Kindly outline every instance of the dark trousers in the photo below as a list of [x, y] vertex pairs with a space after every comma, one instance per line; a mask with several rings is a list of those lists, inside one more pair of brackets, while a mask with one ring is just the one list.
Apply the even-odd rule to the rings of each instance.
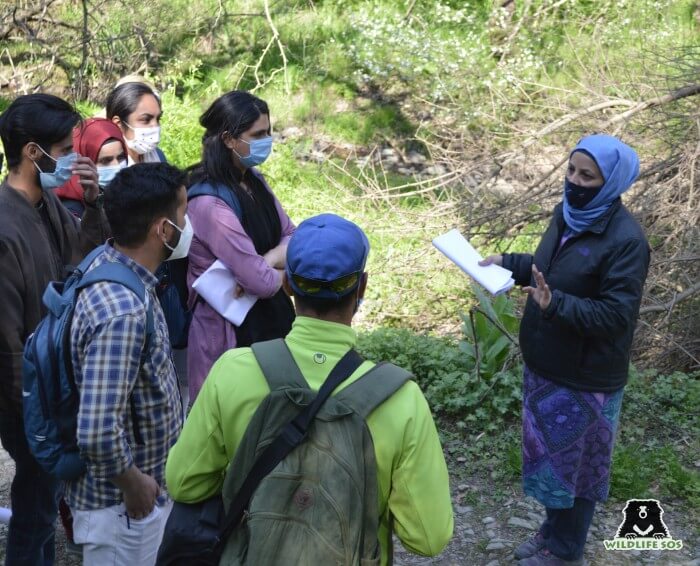
[[58, 481], [43, 470], [30, 453], [25, 436], [23, 420], [20, 415], [0, 414], [0, 439], [5, 450], [10, 454], [16, 465], [16, 471], [11, 487], [11, 499], [12, 515], [9, 526], [5, 564], [9, 566], [49, 566], [54, 564], [55, 550], [54, 539], [57, 510]]
[[573, 507], [568, 509], [546, 509], [547, 517], [542, 526], [540, 531], [545, 540], [546, 546], [551, 553], [564, 560], [577, 560], [583, 556], [584, 548], [595, 507], [595, 502], [582, 498], [575, 498]]

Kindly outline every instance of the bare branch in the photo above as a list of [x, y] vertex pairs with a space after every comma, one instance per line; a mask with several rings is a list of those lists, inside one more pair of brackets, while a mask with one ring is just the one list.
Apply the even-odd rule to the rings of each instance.
[[664, 304], [658, 305], [651, 305], [640, 308], [640, 315], [655, 312], [660, 312], [671, 311], [675, 306], [677, 304], [694, 295], [700, 291], [700, 281], [684, 291], [677, 294], [671, 300]]

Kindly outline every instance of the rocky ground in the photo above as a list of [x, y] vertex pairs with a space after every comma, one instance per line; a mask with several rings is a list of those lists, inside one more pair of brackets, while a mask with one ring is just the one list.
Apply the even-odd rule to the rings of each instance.
[[[484, 483], [460, 484], [455, 491], [455, 527], [452, 541], [440, 556], [433, 558], [418, 557], [407, 552], [397, 543], [394, 564], [398, 566], [424, 566], [431, 565], [452, 566], [463, 565], [494, 566], [516, 564], [513, 554], [514, 548], [523, 541], [533, 536], [544, 518], [543, 508], [533, 499], [524, 497], [515, 484], [507, 495], [500, 488]], [[624, 502], [608, 502], [597, 510], [589, 535], [585, 556], [591, 566], [614, 566], [648, 565], [699, 566], [697, 524], [687, 521], [684, 513], [677, 513], [674, 504], [662, 502], [665, 513], [664, 518], [673, 538], [684, 540], [683, 549], [677, 552], [663, 551], [606, 551], [602, 541], [613, 538], [621, 521]]]
[[[418, 557], [405, 551], [397, 540], [395, 544], [395, 566], [457, 565], [496, 566], [516, 563], [512, 554], [515, 545], [533, 535], [543, 518], [541, 507], [533, 500], [523, 497], [515, 485], [505, 488], [476, 481], [454, 485], [455, 530], [452, 541], [440, 556], [433, 558]], [[689, 520], [685, 511], [674, 502], [662, 502], [665, 513], [664, 519], [674, 539], [681, 539], [684, 543], [683, 549], [677, 552], [647, 551], [617, 552], [605, 550], [602, 540], [613, 538], [621, 519], [624, 502], [609, 502], [596, 512], [586, 551], [586, 557], [591, 565], [648, 565], [699, 566], [697, 513], [692, 513], [693, 519]], [[0, 448], [0, 506], [8, 507], [10, 484], [14, 471], [14, 464], [5, 451]], [[82, 564], [80, 559], [66, 552], [64, 531], [59, 527], [57, 531], [57, 565], [76, 566]], [[0, 523], [0, 562], [4, 562], [4, 549], [8, 526]]]

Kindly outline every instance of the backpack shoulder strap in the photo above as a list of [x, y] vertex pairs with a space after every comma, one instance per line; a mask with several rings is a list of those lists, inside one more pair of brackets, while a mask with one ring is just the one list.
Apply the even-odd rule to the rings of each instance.
[[285, 342], [282, 338], [252, 344], [251, 348], [263, 372], [271, 391], [290, 387], [309, 388], [308, 384], [303, 376]]
[[123, 285], [137, 295], [137, 297], [145, 304], [147, 316], [146, 323], [146, 338], [144, 350], [144, 354], [149, 352], [152, 338], [155, 328], [153, 308], [148, 294], [145, 285], [142, 280], [133, 270], [123, 263], [108, 261], [87, 272], [75, 288], [77, 292], [96, 283], [101, 282], [111, 282]]
[[81, 274], [86, 272], [95, 259], [104, 251], [105, 245], [103, 244], [94, 249], [85, 256], [82, 260], [76, 267], [74, 271], [80, 272]]
[[380, 363], [337, 394], [334, 398], [347, 405], [356, 413], [365, 419], [380, 405], [402, 387], [405, 383], [413, 378], [412, 374], [400, 367], [390, 363]]
[[205, 182], [200, 182], [189, 188], [187, 192], [187, 197], [188, 201], [200, 196], [212, 196], [221, 200], [227, 204], [233, 211], [240, 221], [243, 215], [241, 205], [237, 196], [233, 191], [224, 185], [219, 184], [215, 185]]

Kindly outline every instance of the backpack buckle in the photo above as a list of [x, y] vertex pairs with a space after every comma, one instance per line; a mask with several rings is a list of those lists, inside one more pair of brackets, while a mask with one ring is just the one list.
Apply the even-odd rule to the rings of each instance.
[[307, 432], [303, 430], [295, 421], [291, 421], [283, 430], [282, 435], [286, 442], [291, 446], [295, 446], [301, 443], [306, 436]]

